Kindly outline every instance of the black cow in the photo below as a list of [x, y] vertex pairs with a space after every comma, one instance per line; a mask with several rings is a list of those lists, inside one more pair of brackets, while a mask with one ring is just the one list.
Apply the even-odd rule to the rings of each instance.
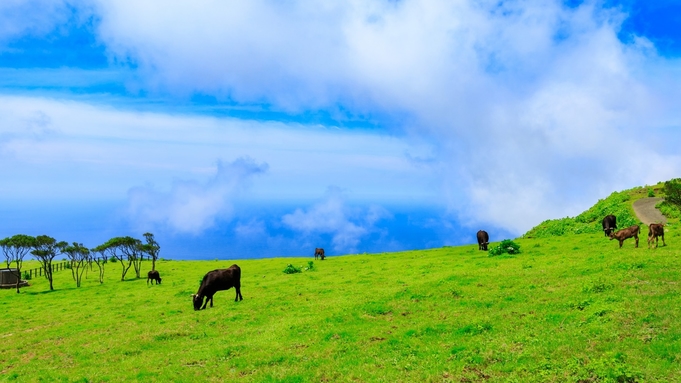
[[[236, 291], [236, 296], [235, 301], [243, 300], [240, 288], [241, 269], [235, 264], [228, 268], [215, 270], [209, 272], [203, 277], [197, 294], [193, 294], [193, 301], [194, 309], [199, 310], [204, 309], [210, 300], [210, 307], [213, 307], [213, 296], [218, 291], [227, 290], [234, 287]], [[204, 304], [204, 297], [206, 298]]]
[[322, 260], [326, 259], [325, 258], [325, 253], [323, 248], [315, 248], [315, 252], [314, 257], [315, 255], [315, 260], [319, 259], [318, 258], [318, 257]]
[[639, 240], [638, 235], [640, 231], [640, 227], [637, 225], [633, 225], [629, 227], [610, 234], [610, 240], [614, 239], [618, 239], [619, 243], [619, 248], [621, 248], [623, 244], [624, 240], [634, 237], [636, 243], [635, 247], [638, 248]]
[[602, 226], [606, 237], [610, 236], [611, 233], [617, 228], [616, 221], [616, 217], [613, 215], [607, 215], [603, 220], [602, 222]]
[[149, 271], [148, 274], [147, 284], [149, 284], [150, 279], [151, 280], [153, 285], [154, 280], [155, 282], [156, 280], [156, 284], [161, 284], [161, 280], [162, 280], [158, 271], [156, 270], [151, 270], [153, 271]]
[[487, 232], [480, 229], [477, 233], [477, 239], [479, 246], [479, 250], [483, 250], [486, 251], [488, 250], [489, 236]]
[[658, 237], [661, 237], [663, 242], [663, 246], [667, 246], [664, 239], [664, 225], [662, 224], [651, 223], [649, 226], [648, 241], [648, 248], [650, 248], [654, 240], [656, 245], [655, 246], [657, 249], [658, 245]]

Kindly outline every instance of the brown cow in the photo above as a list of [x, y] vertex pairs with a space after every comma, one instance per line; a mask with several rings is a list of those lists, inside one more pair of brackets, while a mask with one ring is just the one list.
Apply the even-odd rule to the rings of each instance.
[[156, 281], [156, 284], [161, 284], [161, 280], [162, 280], [158, 271], [156, 270], [152, 270], [148, 272], [148, 276], [147, 283], [148, 285], [150, 280], [151, 280], [153, 286], [153, 282]]
[[651, 223], [649, 226], [648, 241], [648, 248], [651, 248], [652, 243], [654, 239], [656, 244], [655, 247], [658, 248], [658, 237], [661, 237], [663, 242], [663, 246], [667, 246], [664, 239], [664, 225], [662, 224]]
[[323, 248], [315, 248], [315, 254], [314, 252], [315, 260], [319, 259], [318, 258], [318, 257], [322, 260], [326, 259], [325, 258], [325, 253]]
[[477, 231], [477, 239], [479, 246], [479, 250], [483, 250], [486, 251], [488, 250], [489, 236], [487, 232], [482, 230]]
[[[218, 291], [227, 290], [234, 287], [236, 291], [236, 296], [235, 301], [243, 300], [240, 288], [241, 269], [235, 263], [227, 269], [219, 269], [208, 272], [203, 278], [198, 292], [192, 296], [194, 308], [196, 310], [204, 309], [210, 300], [210, 307], [213, 307], [213, 296]], [[206, 298], [204, 303], [204, 297]], [[203, 302], [203, 307], [201, 306]]]
[[637, 225], [633, 225], [629, 227], [610, 234], [610, 240], [614, 239], [618, 239], [619, 243], [619, 248], [621, 248], [623, 244], [624, 240], [634, 237], [636, 242], [636, 248], [638, 247], [639, 241], [638, 235], [640, 231], [640, 227]]

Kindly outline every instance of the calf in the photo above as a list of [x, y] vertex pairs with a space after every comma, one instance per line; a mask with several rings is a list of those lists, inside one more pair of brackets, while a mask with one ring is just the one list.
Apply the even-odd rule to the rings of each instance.
[[623, 243], [626, 239], [634, 237], [636, 242], [636, 247], [638, 247], [639, 240], [638, 235], [641, 228], [637, 225], [633, 225], [629, 227], [610, 234], [610, 240], [614, 239], [618, 239], [619, 243], [619, 248], [621, 248]]
[[654, 239], [656, 244], [655, 247], [658, 248], [658, 237], [661, 237], [663, 242], [663, 246], [667, 246], [664, 239], [664, 225], [662, 224], [651, 223], [649, 226], [648, 241], [648, 248], [651, 248], [652, 243]]
[[318, 258], [318, 257], [322, 260], [326, 259], [325, 258], [325, 253], [323, 248], [315, 248], [315, 252], [314, 257], [315, 255], [315, 260], [319, 259]]
[[148, 276], [147, 283], [148, 285], [150, 280], [151, 280], [153, 286], [153, 282], [156, 281], [156, 284], [161, 284], [161, 280], [162, 280], [158, 271], [154, 270], [152, 270], [148, 272]]
[[487, 232], [480, 229], [477, 233], [477, 239], [479, 246], [479, 250], [482, 250], [487, 251], [488, 244], [489, 240], [489, 236]]
[[608, 215], [603, 219], [602, 224], [603, 230], [604, 232], [606, 237], [611, 235], [610, 234], [617, 228], [616, 221], [616, 217], [613, 215]]
[[[194, 309], [197, 310], [205, 309], [210, 300], [210, 307], [213, 307], [213, 296], [218, 291], [227, 290], [234, 287], [236, 291], [236, 296], [235, 301], [243, 300], [240, 289], [240, 285], [241, 269], [235, 264], [228, 268], [215, 270], [208, 272], [202, 279], [198, 292], [192, 296], [193, 300]], [[204, 297], [206, 298], [204, 304]]]

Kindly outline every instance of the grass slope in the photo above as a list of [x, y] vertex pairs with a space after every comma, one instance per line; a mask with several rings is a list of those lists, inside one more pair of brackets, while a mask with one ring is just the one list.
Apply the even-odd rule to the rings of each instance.
[[[606, 198], [598, 201], [594, 206], [577, 216], [548, 220], [543, 222], [525, 234], [524, 238], [544, 238], [569, 234], [596, 233], [602, 233], [602, 221], [605, 216], [611, 214], [617, 216], [617, 228], [625, 228], [632, 225], [642, 225], [634, 213], [632, 206], [633, 202], [639, 199], [650, 196], [664, 196], [663, 191], [664, 184], [662, 183], [649, 187], [639, 187], [619, 192], [614, 192]], [[663, 213], [673, 215], [675, 208], [664, 203]]]
[[144, 280], [129, 279], [121, 283], [118, 264], [108, 264], [105, 283], [100, 285], [94, 273], [77, 289], [67, 270], [56, 273], [55, 291], [50, 292], [45, 279], [35, 279], [18, 295], [12, 290], [0, 290], [0, 341], [4, 348], [0, 356], [0, 380], [85, 382], [152, 381], [337, 382], [592, 382], [677, 381], [681, 373], [681, 297], [679, 293], [681, 262], [677, 220], [666, 235], [668, 246], [648, 251], [643, 237], [639, 249], [629, 239], [621, 250], [601, 233], [518, 239], [522, 253], [515, 256], [489, 257], [475, 245], [405, 252], [335, 257], [315, 263], [315, 270], [291, 275], [282, 272], [288, 262], [304, 266], [309, 259], [270, 259], [241, 261], [243, 302], [234, 303], [234, 290], [217, 293], [214, 308], [195, 312], [190, 299], [205, 271], [230, 266], [230, 261], [163, 261], [158, 264], [164, 284], [148, 287]]

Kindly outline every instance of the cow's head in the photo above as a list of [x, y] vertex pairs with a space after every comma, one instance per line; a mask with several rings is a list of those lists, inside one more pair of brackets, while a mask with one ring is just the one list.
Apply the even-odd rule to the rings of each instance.
[[203, 302], [203, 296], [197, 295], [199, 294], [194, 294], [193, 296], [192, 294], [193, 305], [195, 310], [200, 310], [201, 306]]
[[161, 284], [162, 278], [159, 277], [158, 280], [158, 284]]

